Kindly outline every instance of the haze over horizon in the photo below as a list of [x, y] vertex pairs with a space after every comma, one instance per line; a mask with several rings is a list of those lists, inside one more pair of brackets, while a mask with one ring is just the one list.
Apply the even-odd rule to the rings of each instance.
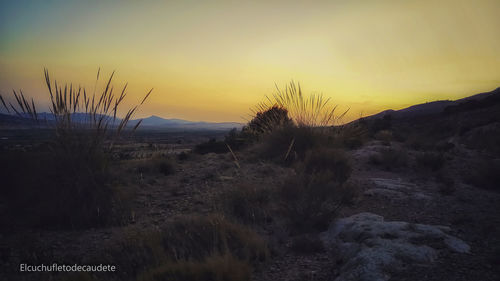
[[414, 104], [443, 99], [457, 99], [500, 87], [500, 2], [492, 0], [464, 1], [412, 1], [353, 1], [337, 0], [308, 2], [290, 1], [216, 2], [171, 1], [1, 1], [0, 10], [0, 94], [7, 95], [14, 89], [22, 89], [25, 94], [46, 105], [48, 93], [44, 84], [43, 67], [47, 67], [54, 79], [93, 89], [97, 68], [101, 67], [101, 85], [115, 69], [115, 87], [121, 88], [126, 81], [130, 84], [124, 109], [138, 102], [150, 88], [154, 88], [153, 94], [136, 117], [158, 116], [198, 121], [227, 121], [244, 122], [254, 105], [274, 92], [275, 86], [283, 87], [292, 80], [300, 82], [304, 93], [320, 92], [344, 109], [350, 108], [348, 120], [388, 109], [400, 109]]

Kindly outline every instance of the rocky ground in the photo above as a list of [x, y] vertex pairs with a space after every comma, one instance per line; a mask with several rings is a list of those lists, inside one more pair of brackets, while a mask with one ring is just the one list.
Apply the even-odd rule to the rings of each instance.
[[[350, 152], [353, 168], [351, 179], [357, 195], [349, 206], [344, 207], [326, 231], [318, 234], [324, 246], [317, 249], [297, 251], [292, 248], [297, 237], [289, 232], [278, 219], [250, 226], [269, 241], [272, 257], [254, 268], [253, 280], [488, 280], [500, 280], [500, 194], [463, 183], [460, 176], [460, 165], [473, 153], [463, 148], [457, 148], [447, 154], [446, 169], [455, 180], [451, 190], [443, 189], [433, 172], [419, 170], [414, 163], [415, 151], [408, 150], [406, 163], [400, 167], [387, 168], [371, 163], [371, 156], [387, 149], [387, 145], [376, 140]], [[147, 159], [122, 160], [115, 170], [122, 175], [118, 184], [135, 190], [133, 204], [126, 225], [77, 231], [26, 230], [15, 226], [1, 231], [0, 242], [1, 280], [37, 280], [36, 274], [16, 274], [18, 264], [27, 259], [42, 262], [48, 261], [85, 263], [105, 254], [106, 250], [131, 233], [145, 232], [168, 223], [169, 219], [178, 214], [206, 214], [220, 211], [220, 207], [216, 202], [225, 188], [246, 184], [271, 187], [278, 185], [288, 176], [293, 173], [292, 169], [256, 159], [246, 152], [236, 152], [237, 162], [230, 153], [201, 155], [191, 154], [184, 160], [175, 160], [174, 173], [168, 175], [138, 169]], [[395, 142], [390, 145], [396, 148], [403, 145]]]

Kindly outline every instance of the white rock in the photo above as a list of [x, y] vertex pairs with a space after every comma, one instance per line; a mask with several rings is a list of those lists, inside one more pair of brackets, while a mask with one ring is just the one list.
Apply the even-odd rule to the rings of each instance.
[[428, 264], [436, 260], [438, 256], [438, 251], [428, 245], [425, 245], [425, 241], [440, 242], [451, 250], [461, 253], [468, 253], [471, 249], [465, 242], [446, 233], [451, 228], [443, 226], [415, 224], [399, 221], [384, 221], [384, 217], [371, 213], [361, 213], [347, 218], [340, 219], [331, 225], [328, 231], [322, 234], [322, 238], [326, 245], [337, 250], [346, 262], [342, 267], [339, 276], [335, 281], [354, 280], [373, 280], [378, 281], [389, 280], [390, 276], [384, 272], [384, 268], [397, 269], [408, 263], [417, 264]]

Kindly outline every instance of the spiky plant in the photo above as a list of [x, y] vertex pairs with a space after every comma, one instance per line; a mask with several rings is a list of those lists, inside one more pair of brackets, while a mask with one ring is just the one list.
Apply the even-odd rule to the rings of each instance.
[[[109, 137], [115, 138], [121, 133], [138, 109], [147, 99], [151, 93], [152, 89], [145, 95], [140, 104], [128, 110], [122, 119], [117, 119], [117, 114], [119, 107], [126, 95], [127, 83], [123, 87], [119, 95], [115, 95], [112, 80], [114, 76], [114, 71], [110, 76], [104, 88], [100, 94], [96, 94], [96, 88], [94, 85], [94, 90], [92, 94], [88, 94], [85, 88], [79, 86], [78, 89], [71, 84], [59, 85], [55, 79], [53, 84], [52, 84], [48, 70], [44, 69], [45, 80], [50, 96], [50, 105], [49, 109], [54, 118], [54, 127], [58, 136], [64, 138], [69, 134], [73, 134], [77, 131], [84, 130], [91, 130], [95, 145], [102, 145], [102, 141]], [[14, 105], [10, 102], [6, 103], [3, 97], [0, 94], [0, 99], [8, 114], [12, 112], [21, 117], [28, 117], [32, 119], [36, 122], [47, 122], [47, 120], [41, 120], [38, 113], [33, 99], [29, 102], [22, 91], [17, 92], [13, 89], [13, 95], [15, 99]], [[75, 114], [83, 114], [85, 120], [74, 120]], [[100, 68], [96, 77], [96, 86], [100, 77]], [[132, 129], [134, 132], [140, 124], [142, 119]]]
[[273, 107], [278, 107], [287, 110], [290, 117], [297, 126], [314, 127], [326, 127], [335, 125], [343, 118], [347, 111], [341, 113], [337, 115], [337, 106], [331, 104], [330, 98], [326, 98], [321, 94], [312, 94], [305, 96], [302, 91], [300, 84], [292, 81], [283, 89], [281, 89], [276, 85], [276, 92], [270, 96], [266, 96], [266, 101], [259, 103], [253, 110], [254, 114], [265, 111]]
[[[152, 89], [147, 93], [138, 105], [130, 108], [121, 120], [117, 116], [119, 107], [126, 95], [127, 83], [116, 95], [112, 83], [114, 71], [110, 76], [101, 92], [97, 94], [95, 85], [93, 93], [87, 93], [86, 89], [81, 87], [76, 88], [71, 84], [59, 85], [56, 80], [52, 83], [48, 70], [44, 69], [45, 81], [49, 92], [50, 104], [49, 108], [53, 117], [48, 120], [42, 120], [41, 116], [37, 111], [34, 100], [29, 101], [21, 90], [17, 92], [13, 90], [13, 103], [7, 101], [0, 95], [0, 100], [7, 112], [16, 114], [21, 117], [30, 118], [38, 124], [43, 123], [53, 129], [55, 133], [44, 160], [48, 164], [31, 173], [41, 176], [39, 183], [44, 186], [41, 190], [37, 187], [24, 187], [28, 192], [40, 194], [40, 215], [45, 215], [45, 219], [59, 225], [82, 226], [94, 225], [98, 223], [106, 222], [112, 210], [113, 192], [110, 186], [109, 166], [110, 152], [114, 142], [122, 133], [138, 108], [145, 102], [151, 93]], [[99, 81], [100, 72], [99, 68], [96, 78], [96, 86]], [[139, 126], [140, 120], [131, 130], [135, 130]], [[83, 115], [83, 119], [78, 120], [78, 116]]]

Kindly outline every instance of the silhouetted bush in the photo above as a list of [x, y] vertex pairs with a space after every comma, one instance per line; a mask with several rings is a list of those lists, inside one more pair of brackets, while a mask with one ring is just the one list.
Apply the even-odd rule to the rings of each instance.
[[276, 105], [272, 105], [271, 107], [267, 108], [264, 107], [257, 111], [251, 121], [243, 128], [243, 132], [253, 135], [257, 137], [263, 134], [268, 133], [276, 129], [288, 126], [293, 125], [293, 121], [288, 115], [288, 111], [285, 107]]
[[278, 89], [271, 97], [267, 97], [267, 102], [259, 103], [253, 111], [256, 113], [254, 119], [248, 124], [260, 128], [265, 128], [265, 130], [256, 130], [262, 133], [257, 146], [257, 152], [262, 158], [275, 160], [283, 163], [290, 163], [296, 160], [303, 160], [306, 151], [317, 146], [338, 144], [342, 141], [335, 141], [336, 133], [334, 126], [348, 112], [346, 111], [336, 116], [337, 106], [330, 105], [330, 99], [325, 98], [321, 95], [312, 94], [306, 97], [302, 93], [300, 85], [296, 84], [293, 81], [282, 90]]
[[306, 151], [318, 146], [328, 145], [329, 141], [329, 136], [323, 132], [321, 130], [309, 127], [304, 127], [288, 126], [276, 130], [264, 136], [257, 148], [258, 153], [262, 158], [274, 160], [283, 163], [283, 162], [288, 163], [293, 162], [293, 160], [300, 160], [304, 158]]
[[325, 127], [331, 127], [337, 124], [338, 121], [343, 118], [347, 111], [337, 115], [336, 112], [337, 106], [330, 103], [330, 99], [325, 97], [321, 94], [311, 94], [307, 96], [303, 95], [300, 84], [292, 81], [283, 89], [277, 88], [275, 93], [267, 98], [267, 101], [258, 104], [254, 110], [256, 116], [260, 113], [271, 111], [272, 112], [277, 112], [280, 118], [270, 118], [273, 119], [283, 120], [283, 126], [291, 125], [289, 118], [295, 126], [303, 127], [314, 127], [318, 128]]
[[[44, 116], [52, 119], [44, 122], [41, 114], [37, 112], [34, 101], [29, 102], [21, 91], [18, 95], [14, 90], [14, 96], [17, 102], [17, 108], [11, 105], [10, 109], [22, 117], [28, 117], [39, 124], [52, 128], [54, 133], [47, 146], [49, 150], [38, 153], [32, 152], [32, 156], [24, 160], [25, 155], [20, 155], [16, 161], [19, 169], [25, 173], [22, 177], [31, 177], [34, 181], [26, 181], [18, 177], [18, 184], [15, 180], [10, 181], [25, 193], [18, 197], [14, 201], [19, 204], [14, 207], [30, 209], [32, 218], [39, 217], [39, 225], [77, 228], [101, 225], [111, 222], [114, 209], [113, 203], [121, 200], [115, 200], [110, 173], [111, 150], [116, 139], [125, 129], [130, 119], [139, 107], [136, 106], [129, 110], [123, 119], [116, 118], [118, 108], [126, 94], [126, 85], [119, 95], [113, 95], [112, 90], [112, 74], [100, 94], [87, 95], [86, 90], [68, 85], [63, 86], [51, 82], [48, 71], [45, 69], [45, 81], [50, 94], [50, 114]], [[151, 91], [141, 101], [141, 106], [149, 95]], [[41, 163], [35, 167], [29, 161]], [[139, 126], [140, 122], [134, 126], [133, 131]], [[36, 199], [30, 198], [36, 194]], [[99, 78], [98, 71], [96, 82]]]

